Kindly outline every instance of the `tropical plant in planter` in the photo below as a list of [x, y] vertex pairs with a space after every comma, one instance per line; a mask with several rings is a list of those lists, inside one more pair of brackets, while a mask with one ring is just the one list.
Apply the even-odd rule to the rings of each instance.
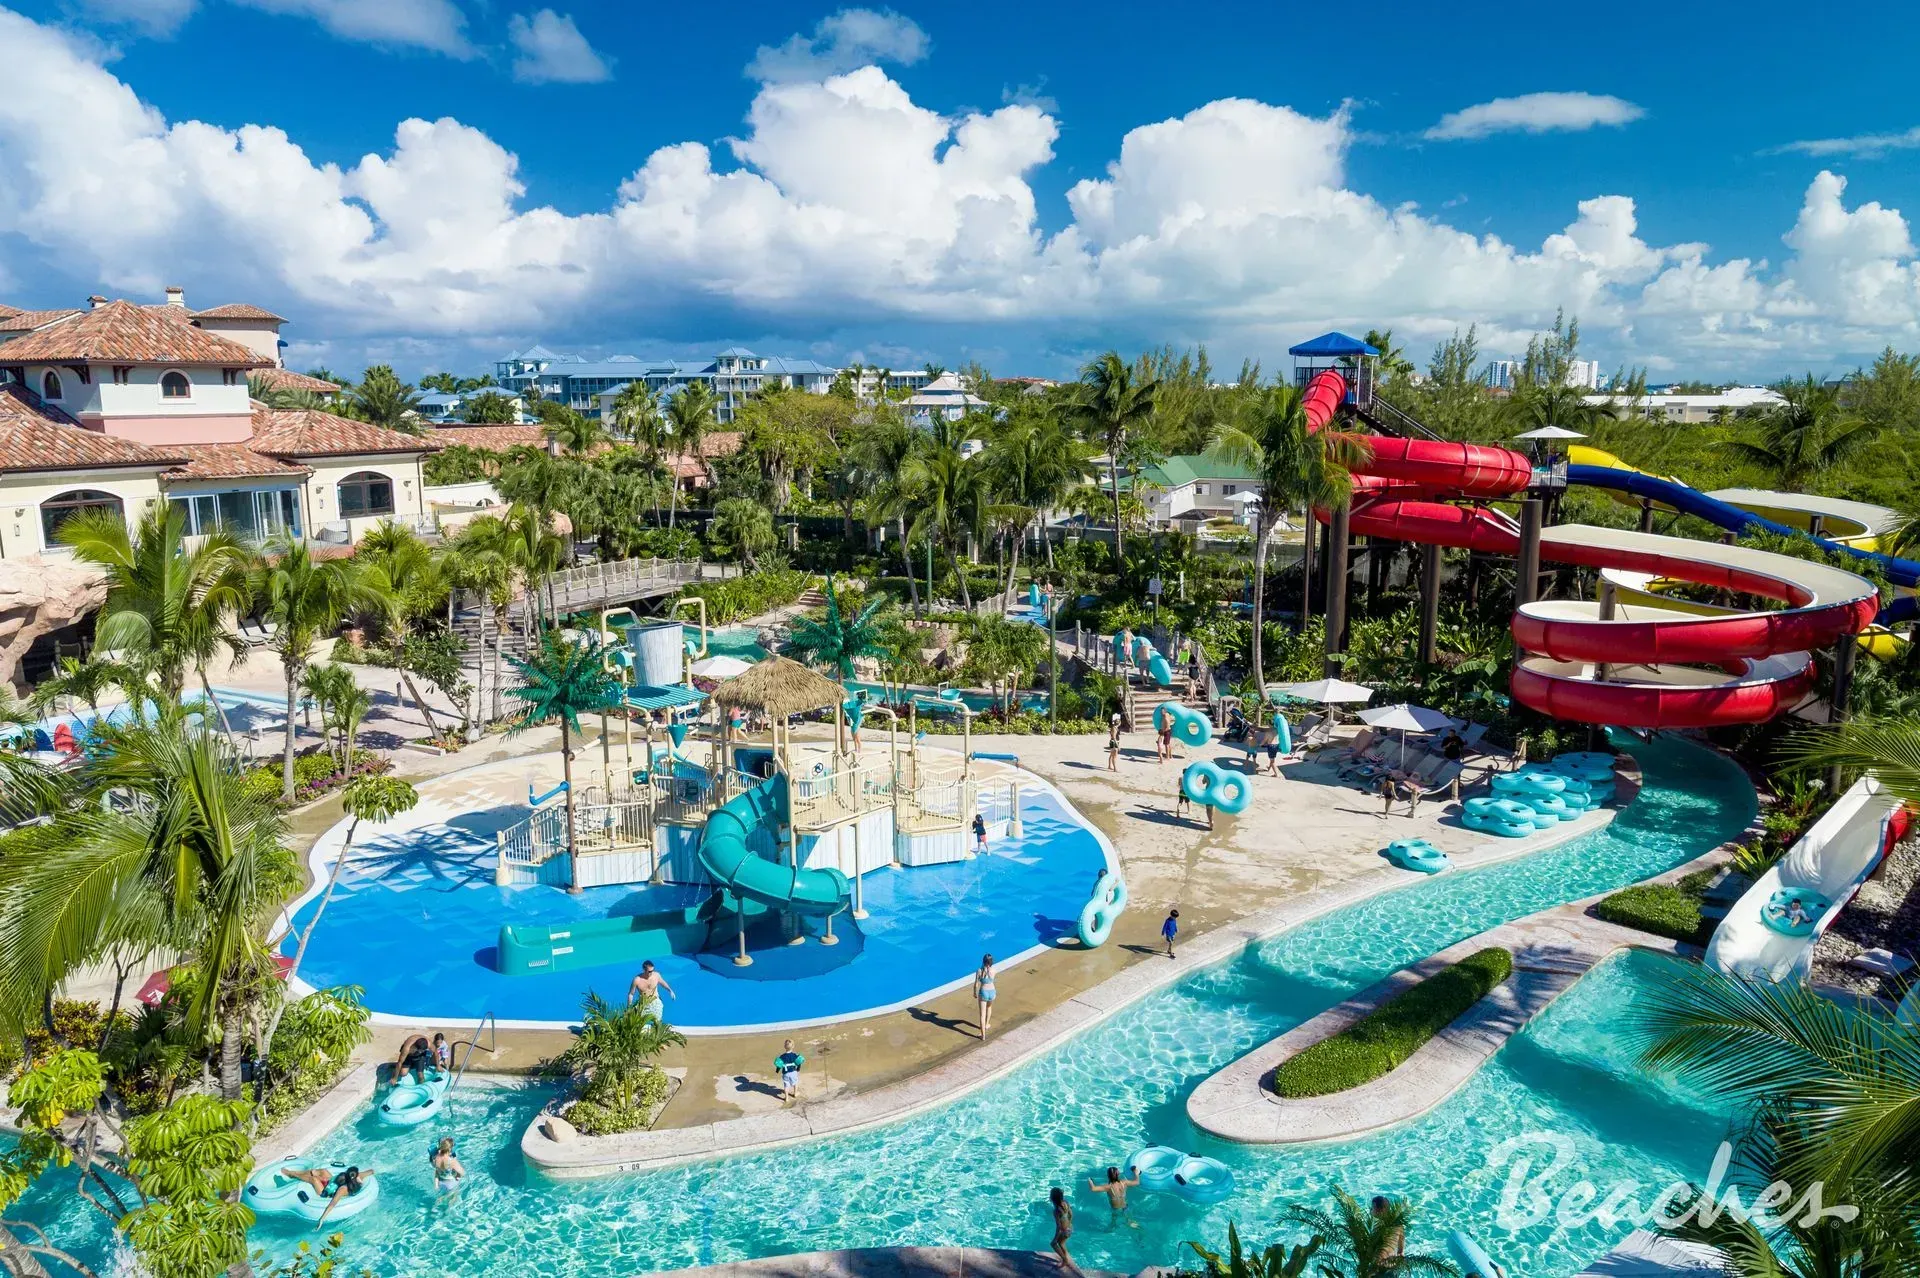
[[605, 1134], [637, 1128], [647, 1120], [650, 1108], [665, 1096], [666, 1078], [653, 1061], [669, 1047], [684, 1045], [686, 1039], [639, 1003], [618, 1009], [590, 991], [584, 1000], [581, 1034], [561, 1057], [561, 1063], [587, 1079], [580, 1096], [565, 1116], [585, 1134]]

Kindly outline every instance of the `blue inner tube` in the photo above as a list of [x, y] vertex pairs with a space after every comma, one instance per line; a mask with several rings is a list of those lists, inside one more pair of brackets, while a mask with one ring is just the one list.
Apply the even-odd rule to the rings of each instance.
[[404, 1083], [394, 1086], [378, 1111], [380, 1120], [387, 1125], [403, 1127], [417, 1126], [435, 1117], [442, 1109], [450, 1080], [444, 1074], [432, 1072], [425, 1083]]
[[1176, 1194], [1192, 1202], [1206, 1204], [1217, 1203], [1231, 1195], [1234, 1189], [1234, 1178], [1230, 1169], [1219, 1160], [1201, 1156], [1188, 1156], [1179, 1164], [1174, 1177]]
[[1176, 1188], [1175, 1176], [1188, 1157], [1184, 1152], [1165, 1146], [1149, 1146], [1135, 1153], [1127, 1162], [1128, 1171], [1140, 1180], [1142, 1189], [1157, 1192], [1165, 1192]]
[[[1808, 889], [1782, 889], [1773, 893], [1761, 912], [1763, 921], [1770, 929], [1789, 936], [1804, 937], [1812, 933], [1821, 916], [1831, 904], [1826, 898]], [[1797, 902], [1801, 917], [1797, 922], [1794, 917], [1794, 907]]]
[[1100, 881], [1095, 893], [1082, 909], [1076, 922], [1076, 935], [1084, 948], [1096, 948], [1109, 939], [1113, 925], [1127, 903], [1128, 893], [1124, 879], [1109, 871]]
[[324, 1212], [328, 1222], [349, 1219], [365, 1211], [379, 1199], [379, 1179], [370, 1173], [363, 1176], [360, 1191], [343, 1197], [327, 1212], [328, 1198], [318, 1193], [310, 1183], [285, 1174], [288, 1170], [324, 1167], [336, 1180], [349, 1166], [343, 1162], [320, 1164], [295, 1156], [263, 1168], [249, 1179], [242, 1193], [242, 1201], [258, 1215], [274, 1214], [291, 1215], [317, 1222]]

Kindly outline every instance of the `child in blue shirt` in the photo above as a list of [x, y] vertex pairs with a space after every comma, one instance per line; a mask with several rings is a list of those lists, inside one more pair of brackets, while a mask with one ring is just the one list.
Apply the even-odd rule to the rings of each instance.
[[1178, 909], [1174, 907], [1169, 913], [1161, 928], [1161, 934], [1165, 942], [1167, 955], [1170, 959], [1174, 957], [1174, 943], [1179, 929], [1177, 921], [1179, 917]]

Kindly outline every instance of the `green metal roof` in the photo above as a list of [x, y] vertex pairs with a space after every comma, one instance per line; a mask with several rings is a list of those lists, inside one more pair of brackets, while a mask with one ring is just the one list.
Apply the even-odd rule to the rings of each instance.
[[1249, 467], [1215, 453], [1171, 456], [1160, 463], [1143, 468], [1143, 477], [1149, 482], [1168, 490], [1199, 481], [1230, 481], [1257, 482], [1257, 476]]

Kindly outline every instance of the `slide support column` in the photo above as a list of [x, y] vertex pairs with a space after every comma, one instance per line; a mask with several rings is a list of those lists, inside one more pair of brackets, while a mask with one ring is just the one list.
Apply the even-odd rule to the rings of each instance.
[[1543, 517], [1542, 502], [1536, 498], [1529, 498], [1521, 503], [1520, 538], [1518, 553], [1516, 591], [1516, 609], [1539, 598], [1540, 546]]
[[1420, 585], [1421, 603], [1419, 638], [1419, 661], [1426, 665], [1435, 664], [1437, 657], [1437, 627], [1440, 591], [1441, 549], [1438, 544], [1428, 544], [1422, 548]]
[[1348, 600], [1350, 503], [1343, 503], [1332, 511], [1329, 526], [1325, 607], [1327, 659], [1324, 668], [1329, 678], [1338, 675], [1341, 665], [1334, 658], [1345, 651]]
[[1639, 520], [1639, 531], [1643, 533], [1651, 533], [1653, 529], [1654, 511], [1654, 502], [1650, 499], [1642, 499]]
[[[1834, 656], [1833, 685], [1830, 694], [1830, 724], [1843, 723], [1849, 716], [1850, 691], [1858, 645], [1857, 636], [1843, 635], [1838, 642]], [[1827, 781], [1829, 795], [1839, 795], [1843, 781], [1842, 768], [1836, 765], [1829, 770]]]

